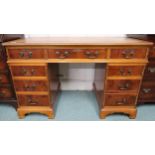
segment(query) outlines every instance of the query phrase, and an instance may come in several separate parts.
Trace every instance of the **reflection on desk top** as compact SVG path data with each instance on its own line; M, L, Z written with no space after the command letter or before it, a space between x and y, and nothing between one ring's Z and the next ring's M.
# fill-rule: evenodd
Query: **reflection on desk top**
M144 41L136 39L133 39L125 37L32 37L28 38L20 39L13 41L11 41L3 43L4 46L23 46L27 45L30 46L37 45L41 46L55 45L90 45L100 45L109 46L116 45L114 46L121 45L139 45L143 46L147 45L153 45L153 43L152 42Z

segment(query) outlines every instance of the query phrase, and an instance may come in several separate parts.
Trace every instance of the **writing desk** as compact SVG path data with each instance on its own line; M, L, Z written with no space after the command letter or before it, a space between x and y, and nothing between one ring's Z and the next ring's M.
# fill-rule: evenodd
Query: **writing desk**
M51 37L49 38L26 38L8 42L3 44L6 48L8 59L7 63L9 64L18 102L18 113L20 118L24 118L25 114L35 112L45 114L50 118L54 118L54 108L57 95L60 89L59 72L58 65L61 63L95 63L95 75L93 84L99 106L99 112L100 118L106 117L106 115L114 113L123 113L128 114L130 118L136 118L136 105L144 70L148 60L148 53L150 48L153 44L150 42L127 38L114 38L92 37Z

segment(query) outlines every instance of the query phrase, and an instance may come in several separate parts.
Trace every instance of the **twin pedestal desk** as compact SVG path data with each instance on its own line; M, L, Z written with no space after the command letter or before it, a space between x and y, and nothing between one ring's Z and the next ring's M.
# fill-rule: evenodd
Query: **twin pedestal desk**
M60 90L59 71L59 63L95 63L95 75L93 85L99 107L99 114L100 118L104 118L108 115L114 113L121 113L128 114L130 118L135 118L137 113L136 106L144 71L146 65L148 61L148 53L153 44L150 42L127 38L114 38L92 37L52 37L48 38L28 38L7 42L3 44L6 48L8 59L7 63L8 63L11 73L18 103L18 112L19 118L23 118L27 113L39 113L47 115L50 119L54 117L54 109L59 90Z

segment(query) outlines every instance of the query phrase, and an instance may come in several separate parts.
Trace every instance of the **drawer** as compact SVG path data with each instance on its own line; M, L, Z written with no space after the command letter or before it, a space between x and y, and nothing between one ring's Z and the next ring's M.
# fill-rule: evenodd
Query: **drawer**
M45 58L45 53L44 49L31 49L25 48L27 49L22 48L24 49L8 49L8 54L10 59L40 59Z
M26 80L22 81L18 80L14 80L14 83L16 91L48 91L48 83L46 81L42 80L33 81L31 80Z
M13 76L45 76L46 74L46 70L45 66L12 66L9 68L11 68Z
M134 106L136 101L136 97L135 95L131 95L117 94L106 94L105 97L105 104L103 105L108 106Z
M107 80L106 86L105 89L106 92L112 92L110 93L117 92L135 92L135 93L139 90L140 80Z
M9 81L8 76L4 74L0 74L0 84L4 84L2 83L6 84L4 83L9 83Z
M150 49L149 54L149 59L155 59L155 47L154 47Z
M110 58L115 59L138 59L136 58L141 59L146 57L147 49L145 48L128 48L130 49L126 48L113 48L115 49L111 49L110 56Z
M18 95L18 101L20 106L49 106L49 97L46 95Z
M121 66L108 66L108 68L107 75L110 76L142 76L144 68L144 66L125 66L119 65Z
M2 62L0 62L0 70L2 70L6 68L7 68L7 64Z
M143 81L141 87L139 95L139 99L142 100L155 100L155 80L151 80L147 81Z
M48 52L48 57L50 58L63 59L67 58L68 59L78 59L82 58L87 59L98 59L107 58L107 54L106 49L49 49Z
M144 75L144 79L146 77L150 79L151 78L155 78L155 63L150 63L148 64L147 65L145 69Z
M7 98L5 99L10 98L13 96L11 89L12 88L4 88L0 87L0 99L4 99Z

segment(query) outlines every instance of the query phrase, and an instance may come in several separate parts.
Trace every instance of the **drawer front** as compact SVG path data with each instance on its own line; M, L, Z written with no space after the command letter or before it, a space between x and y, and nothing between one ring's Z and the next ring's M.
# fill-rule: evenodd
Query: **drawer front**
M6 63L0 62L0 71L7 68L7 67Z
M145 69L144 75L144 79L146 77L150 79L151 78L155 78L155 63L150 63L148 64L147 65Z
M12 92L10 88L0 88L0 99L4 99L11 98L13 96Z
M144 66L123 66L119 65L121 66L108 66L108 68L107 75L110 76L142 76L143 70L144 70Z
M131 95L117 94L106 94L105 97L105 106L133 106L135 105L136 97L135 95Z
M19 80L15 80L14 83L16 91L48 91L48 83L46 81L40 80L36 81L28 80L21 81Z
M45 53L44 49L8 49L8 54L10 59L38 59L45 58Z
M119 48L121 49L117 48L113 48L115 49L111 49L110 58L115 59L138 59L136 58L141 59L146 57L146 55L147 49L145 48L135 48L131 49L125 48Z
M140 83L140 80L107 80L105 91L108 92L112 92L110 93L115 92L134 92L136 93L138 91Z
M9 83L9 79L8 79L7 75L3 74L0 74L0 84L4 84L2 83L6 84L4 83Z
M151 80L147 81L143 81L141 87L139 95L139 99L142 100L155 100L155 80Z
M46 95L18 95L18 99L20 107L21 106L49 106L49 97Z
M49 49L48 52L48 57L50 58L63 59L67 58L65 59L78 59L82 58L87 59L98 59L107 58L107 54L106 49Z
M46 75L46 71L45 66L11 66L11 68L13 76L45 76Z
M151 50L150 48L149 55L149 59L155 59L155 48L154 46Z

